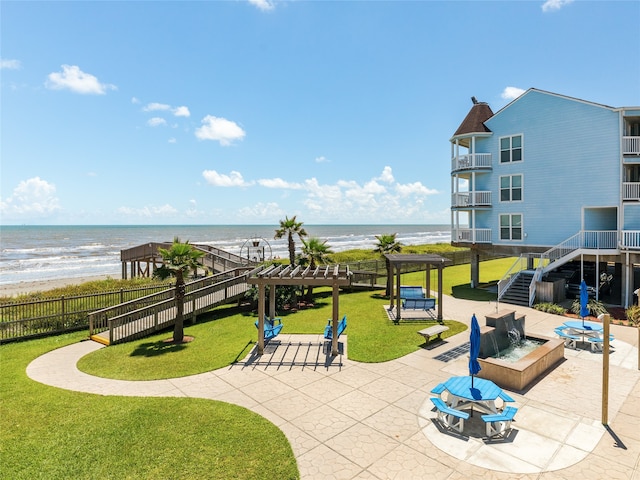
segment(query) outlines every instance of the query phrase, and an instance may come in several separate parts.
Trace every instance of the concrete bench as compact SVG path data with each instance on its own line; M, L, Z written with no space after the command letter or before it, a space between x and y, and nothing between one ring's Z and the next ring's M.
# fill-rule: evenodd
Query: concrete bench
M482 415L482 419L486 425L486 433L487 437L503 436L511 430L511 424L518 409L507 405L501 413L496 414Z
M430 399L436 408L438 413L438 418L442 424L461 433L463 432L464 424L464 420L469 419L469 414L466 412L460 411L447 406L443 400L437 397L431 397Z
M337 337L339 338L342 333L343 333L347 326L347 318L345 314L342 319L339 323L337 327ZM324 338L330 340L333 338L332 320L329 318L328 324L325 328L324 333Z
M438 324L418 331L417 333L425 338L425 343L429 343L430 337L438 335L437 338L441 340L441 334L449 329L449 327L445 325Z

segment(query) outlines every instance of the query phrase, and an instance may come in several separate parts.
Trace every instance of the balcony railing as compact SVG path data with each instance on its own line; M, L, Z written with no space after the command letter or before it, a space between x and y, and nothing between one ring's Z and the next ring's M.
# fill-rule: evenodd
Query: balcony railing
M491 229L452 229L452 242L465 243L491 243Z
M622 191L623 200L640 200L640 182L623 182L623 193Z
M476 153L474 154L459 155L452 158L452 171L475 169L490 169L492 166L492 153Z
M633 154L640 155L640 136L623 136L623 154Z
M631 249L640 249L640 231L636 230L622 230L622 238L621 242L623 247Z
M452 208L478 207L489 207L492 205L491 200L491 191L476 191L474 192L460 192L452 194Z

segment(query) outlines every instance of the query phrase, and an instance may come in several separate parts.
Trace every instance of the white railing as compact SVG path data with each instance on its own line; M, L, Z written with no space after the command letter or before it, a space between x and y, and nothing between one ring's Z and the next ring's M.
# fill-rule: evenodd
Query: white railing
M640 231L636 230L622 230L622 238L621 243L623 247L633 249L640 249Z
M640 200L640 182L623 182L623 200Z
M472 154L459 155L452 158L452 171L455 171L464 169L491 168L492 164L492 153L476 153Z
M499 301L505 293L509 287L517 277L521 271L527 269L527 263L528 257L525 253L517 259L507 272L497 284L498 290L497 297Z
M622 141L623 139L623 154L640 154L640 136L623 136Z
M452 194L452 207L486 206L491 206L491 191L478 191L476 192L460 192Z
M492 234L491 229L452 229L452 242L469 243L491 243Z

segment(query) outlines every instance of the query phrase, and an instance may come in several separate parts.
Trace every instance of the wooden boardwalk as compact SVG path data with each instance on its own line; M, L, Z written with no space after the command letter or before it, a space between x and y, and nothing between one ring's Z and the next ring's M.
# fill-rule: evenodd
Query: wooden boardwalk
M156 294L95 312L89 314L90 332L90 339L106 345L112 345L144 337L172 326L175 322L176 307L173 288ZM245 267L191 282L187 284L187 291L184 302L184 319L194 321L197 316L208 311L217 306L241 300L250 286L246 283L246 273L250 270Z

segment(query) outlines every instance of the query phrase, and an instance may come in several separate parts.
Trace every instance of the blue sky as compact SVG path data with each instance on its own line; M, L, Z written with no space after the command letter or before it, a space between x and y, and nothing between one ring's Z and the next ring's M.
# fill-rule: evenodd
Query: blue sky
M565 1L561 0L493 2L421 1L182 1L39 2L3 0L0 6L1 79L0 86L1 224L273 224L293 214L306 224L450 224L450 138L472 106L471 95L489 103L494 112L531 87L616 107L640 105L640 65L638 53L639 1Z

